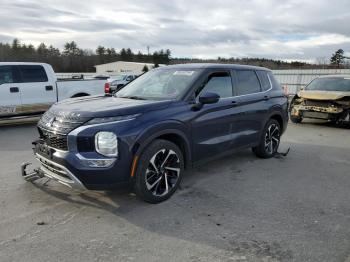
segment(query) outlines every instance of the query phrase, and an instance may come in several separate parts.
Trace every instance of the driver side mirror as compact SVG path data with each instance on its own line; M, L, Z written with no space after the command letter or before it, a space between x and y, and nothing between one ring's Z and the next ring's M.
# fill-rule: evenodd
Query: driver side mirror
M219 101L220 97L218 94L210 92L206 92L206 93L200 95L199 98L199 103L204 104L210 104L217 103Z
M213 104L218 102L220 98L220 96L218 94L210 92L206 92L206 93L200 95L199 98L199 102L193 105L192 110L196 111L201 109L202 108L204 104Z

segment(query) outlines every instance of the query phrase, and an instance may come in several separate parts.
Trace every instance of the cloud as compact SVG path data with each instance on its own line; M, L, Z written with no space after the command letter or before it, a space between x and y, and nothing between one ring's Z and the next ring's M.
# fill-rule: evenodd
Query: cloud
M62 48L65 42L75 40L82 48L95 48L98 44L116 48L129 47L135 50L145 51L148 45L151 49L170 48L175 56L214 58L218 56L227 57L263 57L294 60L293 59L311 60L320 57L329 57L335 49L342 48L346 51L350 49L350 1L346 0L329 1L325 0L316 1L288 0L283 1L273 0L203 0L199 1L177 0L170 1L156 0L145 1L137 0L124 1L118 0L102 0L98 1L86 0L64 0L58 1L48 0L44 2L37 0L14 1L10 0L2 0L0 12L0 41L7 41L15 36L24 42L37 44L45 42Z

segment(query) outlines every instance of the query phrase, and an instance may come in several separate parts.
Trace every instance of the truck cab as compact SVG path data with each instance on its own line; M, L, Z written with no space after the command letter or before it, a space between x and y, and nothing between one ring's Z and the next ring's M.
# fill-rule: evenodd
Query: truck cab
M50 64L42 63L10 62L2 62L0 65L0 118L7 118L15 116L21 116L37 114L44 112L54 103L64 99L92 95L103 95L104 91L104 86L107 81L104 79L62 79L58 80L53 69Z
M56 78L51 66L47 64L21 63L15 62L17 63L0 63L0 116L11 116L31 113L41 111L46 111L53 103L57 101L56 86Z

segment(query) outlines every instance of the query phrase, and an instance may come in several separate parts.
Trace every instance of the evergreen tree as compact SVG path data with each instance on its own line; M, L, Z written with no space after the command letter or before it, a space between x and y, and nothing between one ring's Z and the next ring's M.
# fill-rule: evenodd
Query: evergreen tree
M145 64L142 70L142 72L146 72L145 73L149 71L147 64L146 66Z
M343 49L339 49L333 54L332 55L332 56L330 60L331 64L336 65L339 69L340 65L344 63L345 58L344 54L344 50Z

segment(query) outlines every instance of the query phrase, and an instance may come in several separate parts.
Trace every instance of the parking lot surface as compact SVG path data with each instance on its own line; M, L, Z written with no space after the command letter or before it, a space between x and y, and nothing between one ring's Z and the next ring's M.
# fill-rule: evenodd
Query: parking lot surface
M46 261L206 261L350 261L350 141L348 128L333 127L323 123L307 122L299 125L290 124L281 144L281 150L292 149L287 157L264 160L256 158L249 150L243 150L187 172L180 189L169 201L156 205L146 204L127 192L77 192L57 183L42 179L34 184L23 181L18 173L21 162L34 161L31 151L31 141L38 137L34 124L0 127L0 262L23 261L33 262Z

